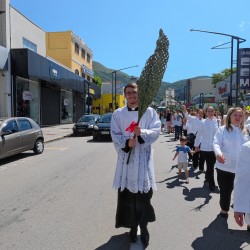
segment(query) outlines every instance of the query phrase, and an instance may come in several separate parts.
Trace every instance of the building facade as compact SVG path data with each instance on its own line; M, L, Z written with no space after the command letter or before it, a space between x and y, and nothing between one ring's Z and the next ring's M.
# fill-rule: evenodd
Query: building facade
M55 124L72 123L85 113L86 105L86 95L90 95L90 88L95 93L100 94L100 87L85 79L91 76L86 74L86 78L81 76L75 71L72 72L72 68L77 68L73 62L70 68L54 59L47 56L46 45L46 32L23 15L10 5L8 0L0 0L1 16L1 25L6 28L0 30L0 51L1 55L7 52L8 57L7 63L1 62L0 87L0 116L25 116L30 117L42 126ZM69 56L69 61L73 58ZM64 44L64 39L61 43Z
M69 68L75 73L80 76L89 81L89 82L93 82L94 72L93 73L92 61L93 55L92 51L82 39L73 33L73 31L67 31L63 32L46 32L46 38L47 56L52 58Z

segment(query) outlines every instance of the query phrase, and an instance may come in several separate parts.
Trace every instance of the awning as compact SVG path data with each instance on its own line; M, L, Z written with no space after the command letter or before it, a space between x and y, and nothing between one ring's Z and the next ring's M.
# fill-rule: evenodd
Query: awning
M86 92L89 83L89 87L94 90L97 98L99 97L98 93L101 93L101 87L94 84L81 77L69 70L54 62L28 49L12 49L11 54L12 74L26 78L33 77L44 80L48 82L54 83L59 85L65 89L71 89L82 93Z
M0 70L7 70L8 68L8 49L2 46L0 46Z

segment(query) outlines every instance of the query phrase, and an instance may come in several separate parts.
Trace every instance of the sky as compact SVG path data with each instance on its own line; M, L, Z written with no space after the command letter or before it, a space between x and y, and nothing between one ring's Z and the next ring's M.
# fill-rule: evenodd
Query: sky
M190 32L190 29L202 30L227 34L245 39L245 42L240 44L240 48L250 48L250 0L244 0L157 0L83 0L75 0L71 1L63 0L9 0L12 6L37 25L47 32L71 30L84 41L93 52L93 60L102 64L106 67L115 70L124 69L123 72L129 75L139 77L149 56L154 52L161 27L170 41L169 54L169 59L163 79L166 82L173 82L198 76L211 76L231 66L231 49L211 49L212 47L231 41L231 38L226 36L200 32ZM234 38L234 59L236 59L236 42Z

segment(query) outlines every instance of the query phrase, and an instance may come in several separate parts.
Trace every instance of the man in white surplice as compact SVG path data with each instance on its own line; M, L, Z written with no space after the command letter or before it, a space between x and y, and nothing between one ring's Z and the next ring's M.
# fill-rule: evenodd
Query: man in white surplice
M141 232L141 240L144 245L149 245L149 233L147 227L148 222L155 222L155 215L154 210L150 202L153 194L153 189L156 190L155 177L151 144L155 142L158 138L161 130L161 123L158 115L155 110L149 107L143 115L138 125L138 105L137 84L133 83L127 85L124 89L124 94L127 101L127 106L117 109L113 114L111 122L111 133L113 142L118 155L116 169L113 186L118 192L118 198L116 216L116 228L121 227L131 228L129 235L131 242L136 242L137 238L137 227L140 226ZM131 154L128 164L127 161L130 149L133 148Z

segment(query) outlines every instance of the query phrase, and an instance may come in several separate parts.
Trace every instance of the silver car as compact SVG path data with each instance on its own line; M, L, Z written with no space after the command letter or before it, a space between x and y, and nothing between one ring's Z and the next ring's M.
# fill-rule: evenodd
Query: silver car
M44 149L44 139L42 131L39 125L33 120L29 118L25 117L15 117L11 118L0 118L0 159L20 153L29 150L33 150L35 154L39 154L43 153Z

